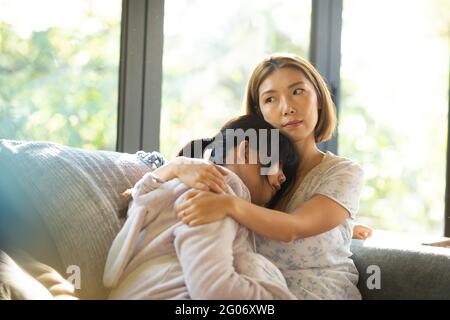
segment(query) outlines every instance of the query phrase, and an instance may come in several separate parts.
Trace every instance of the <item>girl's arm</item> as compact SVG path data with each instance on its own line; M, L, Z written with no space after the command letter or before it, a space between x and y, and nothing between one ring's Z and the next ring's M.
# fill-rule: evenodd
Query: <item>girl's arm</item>
M246 268L240 268L236 267L251 261L249 255L235 255L233 244L237 236L238 226L236 222L229 218L214 223L192 228L182 225L174 230L174 244L183 272L186 285L192 299L237 299L264 300L277 298L286 299L291 299L295 298L288 290L274 279L270 264L258 265ZM254 270L251 274L249 270Z
M323 195L316 195L289 214L279 211L258 206L234 196L226 195L216 195L209 192L195 191L191 191L187 200L176 209L183 222L193 226L215 221L228 215L243 225L262 236L275 240L289 242L301 238L313 236L331 230L343 222L349 215L348 211L338 203ZM220 209L216 204L220 202Z

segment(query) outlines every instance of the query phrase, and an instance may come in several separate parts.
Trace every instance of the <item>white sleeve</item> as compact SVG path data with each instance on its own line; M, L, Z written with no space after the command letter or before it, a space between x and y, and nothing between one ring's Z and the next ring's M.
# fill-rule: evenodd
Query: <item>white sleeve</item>
M185 279L186 285L192 299L274 299L273 294L262 285L260 281L237 273L233 265L233 242L235 238L238 226L235 221L228 217L220 221L196 227L190 227L183 224L175 230L175 249L181 264Z
M361 191L363 184L363 169L356 163L350 160L346 160L338 163L327 171L319 186L314 193L324 195L337 202L348 211L351 218L355 218L356 214L359 209L359 200Z

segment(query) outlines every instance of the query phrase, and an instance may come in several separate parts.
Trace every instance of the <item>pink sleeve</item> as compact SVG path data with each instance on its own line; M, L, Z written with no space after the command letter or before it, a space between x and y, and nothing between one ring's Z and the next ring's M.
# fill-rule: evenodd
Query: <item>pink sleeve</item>
M275 298L270 291L265 288L258 280L237 273L233 265L233 242L235 238L238 226L236 222L230 218L226 218L220 221L196 227L190 227L183 224L175 230L175 248L182 267L187 287L192 299L273 299Z
M144 207L142 207L134 210L133 214L130 214L124 225L115 238L108 253L103 276L103 283L105 287L110 288L117 286L118 282L131 258L133 252L140 232L145 219L146 212Z
M133 199L127 212L128 217L125 223L113 241L108 253L103 276L103 283L105 287L110 288L116 287L118 283L132 257L140 232L145 226L146 220L155 216L160 213L160 208L154 204L158 198L157 204L164 205L165 194L152 192L158 188L161 184L161 180L149 172L144 175L135 185L132 190L132 195ZM147 209L150 203L151 210Z

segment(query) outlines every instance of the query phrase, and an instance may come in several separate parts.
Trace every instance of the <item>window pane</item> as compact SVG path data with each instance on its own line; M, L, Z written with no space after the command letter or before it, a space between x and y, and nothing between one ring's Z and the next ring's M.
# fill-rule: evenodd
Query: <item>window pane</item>
M246 83L254 66L266 55L278 51L288 51L307 57L309 45L311 5L310 0L277 0L251 1L166 0L165 5L163 74L163 92L161 122L161 152L167 157L173 157L184 144L195 138L212 137L224 122L233 116L245 113L241 107Z
M364 166L366 183L363 192L359 220L368 223L373 227L391 230L433 234L442 237L444 225L444 205L448 99L449 47L449 2L445 0L419 0L375 1L345 0L344 4L342 42L342 95L339 132L339 153L357 160Z
M78 147L115 150L116 131L121 7L121 0L61 1L53 0L27 1L23 0L0 0L0 138L32 140L46 140Z

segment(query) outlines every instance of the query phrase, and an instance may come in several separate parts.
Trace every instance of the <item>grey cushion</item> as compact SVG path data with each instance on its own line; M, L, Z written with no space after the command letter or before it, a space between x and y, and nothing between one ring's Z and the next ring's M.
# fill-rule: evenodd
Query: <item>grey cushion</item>
M360 275L358 286L364 299L450 299L450 248L431 247L412 243L388 243L380 241L363 241L354 239L351 246L352 256ZM380 273L380 288L374 288L373 276L378 266Z
M0 181L0 247L6 251L12 248L24 250L40 261L49 264L63 275L71 276L65 272L70 265L80 266L81 275L81 287L77 295L84 299L103 299L107 293L102 284L102 275L107 254L113 239L121 226L118 211L126 209L127 203L119 194L134 185L150 168L135 155L115 152L83 150L46 142L24 142L5 140L0 140L0 166L2 174Z

